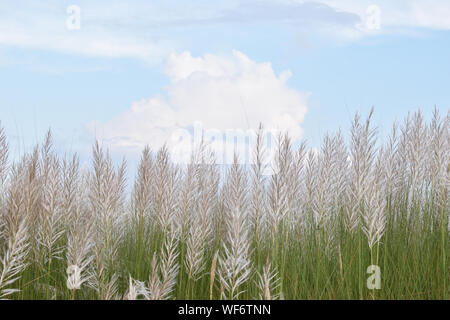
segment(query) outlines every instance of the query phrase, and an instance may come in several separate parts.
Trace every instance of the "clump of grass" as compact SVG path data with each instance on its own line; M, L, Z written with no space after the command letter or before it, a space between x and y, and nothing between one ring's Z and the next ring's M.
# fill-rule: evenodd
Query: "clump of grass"
M364 121L359 114L353 119L348 144L342 131L325 135L320 149L308 149L306 141L295 147L287 133L278 137L274 167L268 167L264 139L265 130L261 125L256 135L252 166L240 165L236 154L232 165L225 171L216 164L214 154L204 140L196 147L190 164L184 166L172 163L167 146L153 153L147 146L143 151L131 193L126 193L126 163L115 166L108 151L97 143L93 146L93 160L90 168L81 168L77 156L61 157L53 151L50 131L42 144L16 162L9 163L7 139L0 125L0 298L23 299L356 299L448 299L449 214L450 138L450 113L442 117L436 109L430 123L425 122L420 111L408 116L402 126L395 124L386 143L380 142L372 122L372 111ZM381 267L381 288L377 290L366 288L367 270L373 264ZM273 175L265 176L270 168Z

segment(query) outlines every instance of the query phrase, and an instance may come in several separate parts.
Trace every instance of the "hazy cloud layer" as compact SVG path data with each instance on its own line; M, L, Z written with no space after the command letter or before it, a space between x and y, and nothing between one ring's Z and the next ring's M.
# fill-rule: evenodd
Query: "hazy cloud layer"
M450 1L446 0L394 0L396 1L388 0L321 0L321 2L343 11L353 13L363 17L366 15L368 6L377 5L381 9L382 26L388 29L397 28L422 28L450 30ZM301 1L291 0L292 3L303 2Z
M66 12L70 4L59 1L37 2L17 0L3 4L0 13L0 45L21 48L47 50L69 54L97 57L124 58L135 58L150 62L159 62L173 50L173 46L167 38L163 39L152 33L144 32L138 28L120 28L120 21L127 18L127 12L117 9L117 13L121 12L123 16L111 14L109 9L114 7L113 4L95 7L87 2L81 1L77 4L81 8L79 29L73 30L66 27L74 12ZM118 25L106 25L104 19L113 21L117 18Z
M303 23L314 24L318 24L322 23L332 25L340 25L352 27L361 22L361 17L353 13L341 12L332 7L322 3L318 2L290 3L253 1L240 3L235 9L224 11L218 20L229 21L251 22L254 21L279 21Z
M450 29L450 2L446 0L397 0L329 0L313 1L277 0L255 1L207 1L203 0L191 1L147 1L131 0L126 2L114 0L106 1L102 0L93 2L84 0L75 3L81 8L81 29L76 31L67 31L66 22L69 15L66 11L71 2L54 0L44 1L17 0L3 2L0 12L0 45L53 51L71 54L120 58L135 58L149 62L161 62L169 53L179 49L175 38L171 38L170 28L219 23L223 24L268 22L272 21L294 23L297 28L305 28L309 31L327 32L333 36L349 38L359 38L368 33L365 27L367 16L367 8L371 5L377 5L381 11L381 33L395 32L395 28L407 28ZM195 37L195 33L187 36Z

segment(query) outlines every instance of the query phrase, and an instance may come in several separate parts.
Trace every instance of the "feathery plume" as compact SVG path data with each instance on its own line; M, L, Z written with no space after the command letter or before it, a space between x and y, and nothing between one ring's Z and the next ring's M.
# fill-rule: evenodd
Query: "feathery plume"
M351 159L350 170L350 178L349 195L346 218L345 220L347 230L354 231L360 224L360 217L364 205L363 201L370 185L369 179L370 171L372 167L376 151L375 149L376 137L376 129L371 128L370 124L373 113L373 107L364 125L360 122L360 117L357 113L352 123L351 132L350 159Z
M267 261L262 273L258 273L258 280L257 285L260 293L259 295L259 299L264 300L277 300L281 297L277 294L275 294L280 285L280 280L277 272L275 268L272 267L268 256Z
M224 288L223 297L230 300L236 299L244 292L239 288L249 279L251 267L250 254L250 245L248 237L249 226L247 217L246 206L246 184L245 175L238 162L238 157L235 153L232 166L229 171L226 186L225 204L226 208L226 238L223 244L223 252L219 259L219 266L218 273L220 281Z

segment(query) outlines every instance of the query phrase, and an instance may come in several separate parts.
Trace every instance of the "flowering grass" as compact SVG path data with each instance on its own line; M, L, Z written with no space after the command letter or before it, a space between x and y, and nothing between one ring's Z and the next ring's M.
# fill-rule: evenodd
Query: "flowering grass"
M408 117L402 126L394 126L389 139L384 143L377 141L377 131L371 122L372 112L364 121L356 114L347 143L341 132L324 137L321 149L315 153L303 143L295 150L288 135L280 135L274 161L268 164L264 142L264 129L260 126L254 148L254 163L240 166L237 154L224 175L207 143L197 146L190 164L182 166L171 162L169 151L164 147L154 153L147 147L143 151L131 193L126 192L126 162L115 167L108 152L96 143L89 169L81 167L77 157L61 157L54 152L50 132L42 144L16 162L8 162L8 144L1 128L0 135L0 298L17 299L354 299L449 299L449 175L450 171L449 114L443 117L436 110L430 123L426 123L419 112ZM379 266L381 283L379 289L370 289L366 282L373 273L366 271L372 265ZM271 176L264 175L267 165L277 168Z

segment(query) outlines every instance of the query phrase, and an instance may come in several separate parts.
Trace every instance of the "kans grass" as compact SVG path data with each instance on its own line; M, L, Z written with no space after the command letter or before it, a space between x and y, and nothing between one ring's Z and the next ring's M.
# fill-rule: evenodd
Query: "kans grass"
M279 135L273 175L264 175L267 164L263 127L259 129L253 152L255 161L252 165L240 166L237 155L225 174L215 162L215 156L204 142L197 147L188 166L171 163L169 151L164 147L153 153L148 147L143 150L136 176L127 194L126 165L114 166L108 151L96 143L89 168L81 167L77 156L63 157L54 152L50 132L42 144L16 162L8 161L8 145L4 133L0 128L0 298L7 299L371 299L449 299L449 178L450 170L449 113L443 117L435 110L433 119L427 124L419 112L409 116L401 126L394 125L389 138L383 143L377 141L377 132L371 123L371 114L364 121L356 114L347 140L341 132L325 136L320 150L312 151L303 143L295 149L288 135ZM372 290L367 288L368 268L371 264L379 266L381 271L381 289Z

